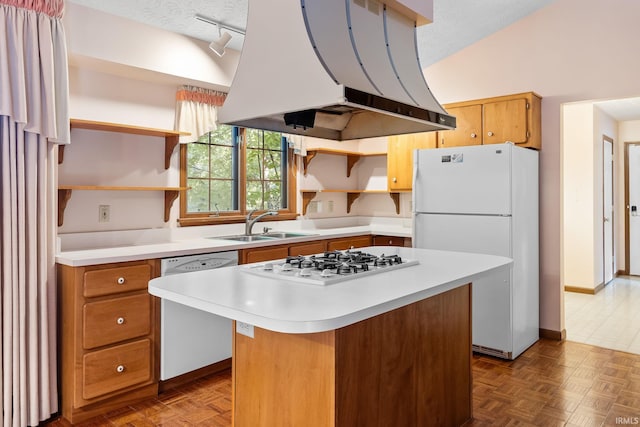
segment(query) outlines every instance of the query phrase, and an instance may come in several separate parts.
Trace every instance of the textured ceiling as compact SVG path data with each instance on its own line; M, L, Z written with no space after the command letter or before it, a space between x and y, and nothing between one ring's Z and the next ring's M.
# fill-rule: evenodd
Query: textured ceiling
M556 0L434 0L434 23L418 28L418 46L421 65L426 67L505 27L518 20L551 3ZM249 0L66 0L70 2L88 7L205 41L211 41L219 36L216 26L195 19L196 13L236 28L245 28ZM640 99L627 99L598 103L599 107L618 120L640 120ZM229 45L231 49L241 50L243 37L233 32L233 37ZM274 26L278 22L272 17L264 17L274 20Z
M549 0L434 0L434 23L418 28L419 54L422 66L425 67L503 28L553 1ZM200 14L236 28L245 28L249 0L68 0L69 2L89 7L206 41L210 41L217 37L217 30L215 26L196 20L193 16ZM233 38L229 46L240 51L243 36L233 33ZM274 25L278 25L277 19L266 17L274 20Z

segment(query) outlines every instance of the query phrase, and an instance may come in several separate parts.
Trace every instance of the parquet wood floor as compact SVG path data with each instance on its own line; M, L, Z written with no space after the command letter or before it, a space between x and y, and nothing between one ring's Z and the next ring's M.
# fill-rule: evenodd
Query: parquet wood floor
M640 355L621 352L568 341L563 342L541 340L514 361L506 361L482 355L473 355L473 407L474 419L466 426L582 426L615 426L640 424ZM225 371L162 394L156 399L109 413L79 425L83 427L116 426L231 426L231 372ZM66 425L61 421L57 420L46 424L53 427Z

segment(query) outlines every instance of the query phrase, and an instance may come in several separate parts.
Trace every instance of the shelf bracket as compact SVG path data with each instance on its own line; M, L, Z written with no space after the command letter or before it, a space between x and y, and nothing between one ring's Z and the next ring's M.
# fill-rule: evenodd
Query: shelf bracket
M176 135L166 135L165 138L165 169L168 170L170 166L170 160L173 152L175 148L179 141L179 137Z
M64 159L64 155L65 145L67 144L58 144L58 163L59 165L63 163Z
M347 156L347 177L350 177L353 166L358 162L361 157L360 155L354 155L350 154L348 155Z
M317 151L307 151L307 155L303 157L303 173L305 177L307 174L307 168L311 161L318 153Z
M359 192L348 192L347 195L347 213L350 213L353 202L359 197L361 193Z
M170 219L170 211L172 206L174 202L178 197L180 193L180 191L176 190L165 190L165 194L164 217L164 222L168 222Z
M309 203L314 199L317 193L317 192L313 191L307 192L309 191L303 191L302 194L302 212L304 216L306 214Z
M396 192L390 192L389 195L392 199L395 205L396 209L396 214L400 214L400 193Z
M63 226L64 214L65 210L72 193L72 190L66 189L58 189L58 227Z

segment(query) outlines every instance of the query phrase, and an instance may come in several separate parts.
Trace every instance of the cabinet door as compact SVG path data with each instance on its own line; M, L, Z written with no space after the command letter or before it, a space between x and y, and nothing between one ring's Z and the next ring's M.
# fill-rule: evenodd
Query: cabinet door
M290 256L301 256L318 254L324 252L326 247L326 242L323 240L317 241L294 244L289 246L289 250L288 252Z
M484 126L483 144L488 144L503 143L509 141L518 144L526 144L529 136L527 119L528 115L528 102L525 98L491 102L484 104L483 116Z
M246 249L242 251L241 259L243 264L266 261L270 260L283 259L288 256L288 246L277 246L275 247L270 247L258 248Z
M448 147L463 146L478 145L482 144L482 104L472 105L457 107L447 107L447 112L456 117L456 129L447 131L438 132L438 147Z
M367 235L368 236L356 236L344 238L328 240L327 245L327 251L343 250L360 247L371 246L371 236Z
M418 133L392 136L388 138L387 168L388 180L388 189L391 191L408 190L412 190L413 168L413 152L415 149L436 148L436 132L426 132L424 133Z

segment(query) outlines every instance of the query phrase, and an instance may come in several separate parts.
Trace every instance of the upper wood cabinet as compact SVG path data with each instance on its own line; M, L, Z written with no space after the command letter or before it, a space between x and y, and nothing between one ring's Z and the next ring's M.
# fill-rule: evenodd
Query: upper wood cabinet
M502 143L509 141L523 147L541 149L541 98L532 92L518 94L455 103L444 105L445 109L457 118L457 128L452 131L438 132L438 147L445 147Z
M476 145L482 145L482 114L483 106L479 104L454 107L446 107L448 113L456 117L456 130L438 132L438 147L450 147Z
M424 133L419 133L391 136L388 139L387 165L388 191L403 191L412 189L413 162L412 158L414 149L435 148L437 144L436 136L436 132L426 132Z

